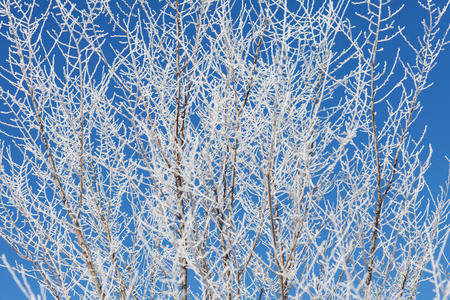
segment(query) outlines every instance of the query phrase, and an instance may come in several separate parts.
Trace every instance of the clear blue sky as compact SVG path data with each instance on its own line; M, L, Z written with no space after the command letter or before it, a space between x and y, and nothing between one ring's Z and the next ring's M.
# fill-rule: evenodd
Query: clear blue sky
M428 173L428 182L435 195L438 191L439 185L443 184L447 177L448 171L448 166L445 156L450 156L450 48L449 44L446 49L439 58L438 64L431 75L431 81L435 82L432 87L423 93L420 100L423 106L422 112L419 118L414 125L413 132L417 135L427 125L427 133L423 143L426 146L431 143L433 149L432 165ZM24 297L5 269L0 269L0 300L25 299ZM418 29L420 25L418 15L419 11L414 4L415 1L406 1L407 5L406 9L401 13L398 20L399 24L405 24L409 27L406 29L412 32ZM5 253L11 262L16 258L14 252L10 251L4 241L0 241L0 254ZM3 64L7 53L4 40L0 37L0 64ZM429 299L432 292L424 287L422 290L423 294L417 299ZM444 23L449 23L450 19L450 14L448 12ZM446 250L450 250L450 245L448 245Z

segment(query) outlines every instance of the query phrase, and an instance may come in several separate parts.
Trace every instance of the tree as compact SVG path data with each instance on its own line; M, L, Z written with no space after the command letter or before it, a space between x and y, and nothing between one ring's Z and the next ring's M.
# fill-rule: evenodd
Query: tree
M449 279L444 249L448 235L448 180L439 196L428 192L425 174L430 165L431 148L423 150L423 134L412 128L421 108L420 94L431 85L428 77L446 43L449 28L441 25L450 2L419 1L425 17L418 40L410 37L411 32L397 25L402 8L388 0L346 1L215 1L89 1L82 3L60 0L39 5L18 0L2 0L0 5L2 42L10 51L2 63L2 154L0 218L2 224L0 234L22 260L13 266L3 256L3 264L10 270L28 298L38 298L27 284L30 280L40 287L40 297L102 299L200 298L204 299L343 298L388 299L415 298L421 280L433 283L436 298L449 297Z

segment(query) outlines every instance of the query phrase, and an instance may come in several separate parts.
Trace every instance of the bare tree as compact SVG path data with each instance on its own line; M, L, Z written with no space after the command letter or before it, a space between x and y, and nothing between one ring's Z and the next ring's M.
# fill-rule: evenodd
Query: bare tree
M434 284L436 299L450 297L448 265L444 252L448 236L449 180L438 196L430 194L424 175L430 166L431 148L424 149L422 133L411 129L421 109L420 94L432 84L427 79L447 41L446 12L450 1L419 1L424 17L421 34L416 38L396 20L404 7L386 0L345 1L186 1L81 1L55 0L44 3L16 0L0 0L1 44L10 51L1 63L2 149L0 180L0 235L23 261L11 266L4 256L2 260L28 298L139 299L167 298L194 299L341 299L390 299L415 298L422 280ZM29 280L41 288L39 296L28 284Z

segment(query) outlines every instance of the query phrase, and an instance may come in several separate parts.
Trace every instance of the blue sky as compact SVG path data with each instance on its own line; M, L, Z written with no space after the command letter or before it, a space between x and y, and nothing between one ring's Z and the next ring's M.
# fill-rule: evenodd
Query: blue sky
M432 165L428 172L428 183L432 191L437 194L439 190L439 186L443 184L447 177L448 171L448 164L445 155L450 156L450 77L450 45L448 45L446 50L441 54L438 60L438 64L431 74L430 81L434 82L434 85L422 94L420 100L423 106L422 113L414 125L412 133L418 136L426 125L427 131L424 141L425 146L432 145L433 150ZM23 295L12 279L8 272L4 269L0 269L0 300L15 299L25 299ZM407 25L407 30L413 34L416 30L420 29L419 10L413 5L408 5L405 9L399 16L398 23ZM4 241L0 241L0 254L5 253L11 262L16 259L15 255L8 247ZM3 46L0 47L0 64L3 64L7 53L7 49L4 45L3 41L0 39ZM423 293L418 299L429 299L431 291L424 286ZM449 24L450 16L448 12L445 19ZM450 245L448 245L446 250L450 250ZM0 80L2 86L5 83Z

